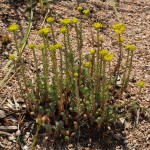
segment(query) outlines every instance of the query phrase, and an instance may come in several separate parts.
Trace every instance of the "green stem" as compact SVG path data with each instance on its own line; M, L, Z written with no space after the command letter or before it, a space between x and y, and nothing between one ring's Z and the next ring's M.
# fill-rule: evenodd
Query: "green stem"
M18 54L17 54L19 57L17 58L20 58L20 54L19 45L18 46L17 35L15 31L14 34L15 44L17 51Z
M80 103L79 90L78 83L78 79L76 77L75 82L75 91L76 101L78 112L79 114L80 112Z
M88 21L91 34L92 42L92 46L94 46L94 37L92 28L91 24L91 20L89 16L88 17Z
M132 68L133 56L133 52L131 52L130 60L128 73L127 76L125 84L125 88L126 88L129 81Z
M32 145L32 150L35 150L38 138L38 134L41 127L42 126L38 124L37 126L36 133L34 137L34 139Z
M37 104L39 104L40 94L39 96L40 92L40 77L38 71L38 63L37 58L35 53L35 49L33 47L32 51L33 53L34 61L36 69L36 80L37 88L37 92L38 98L37 96L38 101Z
M114 72L115 78L114 88L116 85L119 74L121 64L122 56L122 47L121 36L119 33L119 57L117 62L116 71Z
M57 43L56 42L56 37L55 39L54 29L52 24L50 24L51 30L52 32L53 44Z
M82 68L82 51L80 45L80 38L79 40L80 35L77 24L75 24L76 35L77 43L77 47L79 58L79 73L78 82L80 86L81 75L82 71L81 72Z
M62 49L59 49L60 57L60 107L61 105L60 109L63 110L64 109L63 104L63 64L62 60L63 62L62 53Z
M83 45L83 36L82 33L83 35L82 31L83 33L82 27L83 29L82 20L83 22L82 15L80 15L81 19L80 20L80 25L79 23L80 27L79 32L80 46L80 49L82 49Z

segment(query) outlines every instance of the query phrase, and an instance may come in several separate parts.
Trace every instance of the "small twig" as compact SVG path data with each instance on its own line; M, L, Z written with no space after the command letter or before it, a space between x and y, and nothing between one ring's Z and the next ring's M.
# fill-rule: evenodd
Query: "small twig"
M6 96L2 102L0 103L0 107L4 104L7 99L7 94Z

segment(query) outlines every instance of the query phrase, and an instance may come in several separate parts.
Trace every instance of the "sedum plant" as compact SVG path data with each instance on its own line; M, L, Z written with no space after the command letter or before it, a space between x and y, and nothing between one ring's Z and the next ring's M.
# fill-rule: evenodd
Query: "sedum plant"
M134 54L136 47L133 45L127 45L124 47L123 43L124 41L123 34L126 28L123 23L117 23L113 28L118 37L117 40L119 48L119 54L117 59L111 50L107 50L103 45L105 41L101 34L101 30L103 29L103 25L99 22L94 23L93 26L90 26L92 40L93 42L95 37L96 47L85 51L90 51L85 56L83 53L83 17L88 18L91 25L91 21L89 16L90 12L87 8L85 11L80 5L78 8L80 18L72 18L74 19L65 18L60 21L61 26L60 33L64 39L62 43L57 39L57 35L55 31L55 19L52 17L47 18L47 26L39 30L38 34L42 38L41 44L35 43L30 43L28 46L33 55L35 70L34 79L29 79L28 74L27 67L24 62L25 56L22 55L19 48L17 33L19 29L19 25L13 24L7 29L13 33L16 46L16 54L11 54L8 58L12 60L15 67L16 75L23 99L24 98L27 108L27 113L37 120L37 129L33 143L32 149L35 149L38 133L43 126L45 127L48 134L51 135L63 136L68 142L74 133L76 134L82 121L89 126L94 131L99 131L104 125L112 123L118 120L120 116L117 112L117 107L113 98L117 95L121 95L125 91L130 79ZM127 55L125 69L123 70L122 85L119 90L116 88L118 76L122 67L122 62L124 50L125 48L127 51ZM76 49L73 49L73 43L71 39L70 32L71 27L74 27L76 36L74 40L77 42ZM37 51L41 54L41 62L36 55ZM115 68L113 68L113 63L116 58L117 63ZM42 63L42 69L40 72L38 67L40 63ZM138 85L143 88L143 82L139 82ZM21 73L17 71L18 65L21 69ZM79 64L75 63L75 59L79 59ZM95 36L93 30L97 31ZM51 35L52 40L49 39ZM141 87L139 93L141 93Z

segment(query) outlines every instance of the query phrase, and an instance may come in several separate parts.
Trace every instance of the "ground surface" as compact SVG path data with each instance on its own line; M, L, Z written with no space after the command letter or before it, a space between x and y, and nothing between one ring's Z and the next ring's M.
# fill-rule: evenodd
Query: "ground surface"
M142 91L142 96L137 101L140 105L142 107L146 108L149 116L150 112L150 91L149 87L150 81L150 10L150 0L121 0L118 5L118 10L121 15L121 20L127 25L127 30L124 36L127 43L135 44L137 48L133 62L132 80L136 81L142 79L148 84ZM18 112L16 107L22 107L23 103L19 93L16 81L13 75L10 80L5 84L2 89L0 86L0 109L1 113L0 118L0 149L5 149L16 150L20 149L16 141L16 126L18 123ZM110 147L106 145L100 147L100 142L92 143L92 148L88 149L111 149L147 150L150 150L150 119L143 119L143 117L135 127L133 123L127 122L125 132L124 130L125 138L123 142L126 148L121 144L114 147ZM21 29L19 36L21 38L25 31L27 27L29 18L29 5L26 0L22 1L18 0L0 0L0 19L1 41L3 40L1 35L8 34L7 30L8 26L12 23L18 23ZM112 31L111 26L117 22L116 16L112 6L110 2L103 2L96 0L78 0L79 4L85 7L93 10L93 21L101 21L104 25L105 29L102 34L104 35L105 39L105 47L113 50L117 56L117 47L115 43L115 35ZM65 17L72 17L77 15L76 8L77 4L76 0L54 0L55 3L51 3L50 6L52 10L52 15L58 19ZM8 61L8 54L14 51L13 39L12 43L7 45L4 49L2 46L2 43L0 43L0 79L3 79L5 73L3 70ZM34 14L35 20L34 18L33 26L29 40L31 41L35 40L35 37L41 25L44 18L42 14L38 12L40 11L37 5ZM89 27L85 19L85 26L84 30L85 40L84 47L85 51L92 46L88 40L89 32ZM2 129L1 125L2 117L2 112L3 110L7 117L6 116L4 123L5 126L14 126L15 129ZM135 99L135 95L137 92L135 82L131 82L131 87L130 89L133 94L130 99L131 101ZM30 136L27 135L25 142L21 145L25 149L30 143ZM27 62L32 64L32 58L29 51L27 49L28 58L31 59ZM119 141L120 136L117 134L115 134L114 140ZM42 149L44 150L46 146L42 144ZM84 147L88 148L88 145L84 144ZM38 44L41 39L37 39ZM63 149L61 146L59 149ZM84 149L82 146L80 149ZM16 116L13 114L17 114Z

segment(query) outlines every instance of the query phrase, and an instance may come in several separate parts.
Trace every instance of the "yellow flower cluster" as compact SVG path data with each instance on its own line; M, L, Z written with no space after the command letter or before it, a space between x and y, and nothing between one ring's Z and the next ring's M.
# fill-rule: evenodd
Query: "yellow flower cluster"
M74 74L74 77L78 77L78 73L76 71Z
M10 54L9 57L10 60L15 60L16 57L18 57L14 54Z
M123 43L125 39L123 38L125 37L121 37L119 38L118 36L117 41L118 42L119 42Z
M34 43L31 43L27 46L31 49L34 49L35 45Z
M62 49L62 43L57 43L54 45L56 49Z
M68 18L65 18L61 20L61 24L66 25L64 26L68 26L71 22L72 21Z
M72 23L76 24L78 21L78 19L77 18L73 18L72 21Z
M19 30L19 26L17 24L13 24L9 26L8 30L12 32L15 32Z
M67 28L66 27L62 27L61 29L60 27L60 32L62 33L66 33L67 32Z
M99 41L103 42L102 41L104 40L104 38L101 34L99 37Z
M40 36L47 36L50 32L50 28L46 27L41 29L40 29L38 33Z
M108 54L110 52L107 50L102 50L98 53L102 56L104 56Z
M55 45L51 45L50 47L49 45L49 50L53 52L56 52L56 48Z
M146 85L144 81L139 81L138 80L137 85L142 88Z
M99 52L101 56L102 56L105 61L112 61L114 58L114 54L111 53L107 50L102 50Z
M95 49L90 49L90 53L92 56L95 52Z
M100 23L94 23L94 25L93 25L96 30L97 30L103 27L104 26Z
M82 6L78 6L77 10L80 12L84 9L83 8Z
M104 60L107 61L112 61L114 58L114 54L113 54L109 52L108 54L104 56Z
M135 52L136 46L134 45L128 45L130 44L126 45L126 49L133 52L134 50Z
M53 17L49 17L48 19L47 17L47 23L51 24L52 23L54 22L54 18Z
M90 68L92 66L91 62L87 61L89 62L85 62L84 66L88 68Z
M114 31L118 34L123 34L123 32L124 32L126 28L124 24L123 23L119 23L115 25L113 25L113 27Z
M106 84L106 89L109 90L113 87L109 84L107 86Z
M41 50L44 50L45 46L44 44L41 44L37 47Z
M89 15L90 14L90 10L88 9L87 9L83 11L84 15Z

